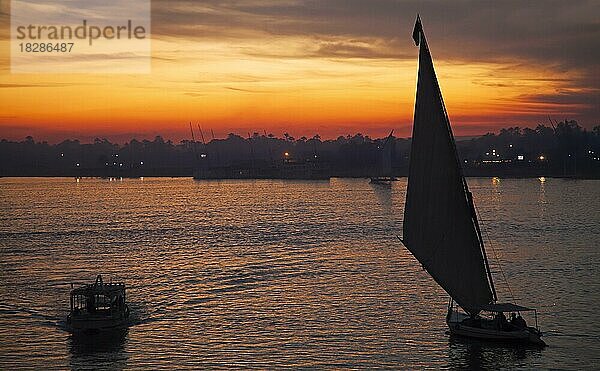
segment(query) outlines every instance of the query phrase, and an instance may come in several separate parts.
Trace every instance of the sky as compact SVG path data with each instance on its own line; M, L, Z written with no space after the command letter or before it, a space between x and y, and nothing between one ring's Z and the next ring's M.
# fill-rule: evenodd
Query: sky
M255 132L329 138L358 132L380 138L394 128L396 136L410 137L414 105L418 50L411 37L416 14L420 13L455 136L479 135L511 126L533 127L540 123L549 124L548 115L557 120L574 119L588 129L600 124L600 1L485 1L301 0L206 0L200 1L152 0L151 73L139 74L14 74L10 68L10 1L0 0L0 138L16 140L31 134L35 139L56 142L69 138L89 141L98 136L121 142L134 138L153 138L156 134L174 140L189 139L189 121L222 138L230 132L245 136Z

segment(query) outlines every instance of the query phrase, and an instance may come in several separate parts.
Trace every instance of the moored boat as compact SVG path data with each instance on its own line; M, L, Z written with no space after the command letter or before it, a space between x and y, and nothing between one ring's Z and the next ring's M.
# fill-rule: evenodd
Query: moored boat
M104 283L100 274L98 275L94 283L84 285L78 288L73 289L70 294L70 312L67 318L67 324L70 331L89 331L111 329L125 327L128 323L129 313L129 309L126 303L126 298L125 285L123 282L113 283Z
M418 15L412 37L419 48L419 67L408 181L404 214L402 242L432 277L451 296L446 321L451 334L486 340L495 340L507 342L522 342L544 345L537 323L537 313L532 309L511 303L499 303L472 195L462 171L452 131L435 72L431 55ZM535 314L535 327L528 326L520 313L531 311ZM507 319L504 313L510 313L511 319Z

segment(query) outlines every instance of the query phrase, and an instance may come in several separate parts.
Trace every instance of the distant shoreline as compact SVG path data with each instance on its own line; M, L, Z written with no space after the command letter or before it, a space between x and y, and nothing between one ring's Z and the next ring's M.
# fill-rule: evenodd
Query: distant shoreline
M19 142L0 140L0 176L47 176L124 178L149 177L183 177L192 176L203 179L324 179L331 177L363 178L393 175L399 177L408 176L411 151L411 139L393 137L393 131L386 138L373 139L361 134L342 136L334 140L323 140L317 135L311 138L294 138L286 134L283 138L256 133L245 138L231 133L225 138L213 138L209 141L186 140L176 143L158 136L153 140L138 141L134 139L122 146L104 139L96 139L93 144L83 144L75 140L66 140L57 144L37 142L30 136ZM535 129L514 127L503 129L498 133L457 141L457 155L465 177L529 178L546 177L575 179L600 179L600 124L589 132L574 121L566 120L550 127L539 124Z

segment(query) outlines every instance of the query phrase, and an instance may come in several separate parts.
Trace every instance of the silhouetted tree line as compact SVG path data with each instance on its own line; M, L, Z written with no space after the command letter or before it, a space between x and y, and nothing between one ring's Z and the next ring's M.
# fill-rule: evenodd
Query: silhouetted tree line
M466 141L458 143L459 151L467 173L487 175L510 175L519 176L544 175L570 177L600 177L600 125L594 127L591 132L583 128L574 120L566 120L550 127L540 124L535 129L514 127L503 129L496 135L489 133L483 136Z
M122 145L112 143L105 139L95 139L93 143L81 143L77 140L66 140L57 144L35 141L31 136L20 142L0 140L0 176L190 176L198 166L211 167L252 167L286 163L310 161L326 164L332 176L373 176L379 173L385 138L374 139L361 134L341 136L336 139L322 140L319 136L295 138L286 133L283 138L255 133L247 138L231 133L224 139L214 139L205 144L198 141L184 140L176 144L159 136L152 140L133 140ZM482 136L457 142L458 150L466 175L501 176L565 176L600 177L600 125L590 131L585 130L575 121L565 121L553 126L538 125L535 129L514 127L503 129L497 134L489 133ZM398 176L407 176L410 150L410 139L391 138L393 173Z

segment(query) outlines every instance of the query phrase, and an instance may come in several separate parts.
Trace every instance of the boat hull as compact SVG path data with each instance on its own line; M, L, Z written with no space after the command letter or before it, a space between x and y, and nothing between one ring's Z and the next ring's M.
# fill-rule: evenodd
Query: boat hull
M68 324L69 329L72 331L84 331L105 330L126 327L129 321L125 318L119 319L92 319L71 320Z
M370 179L370 183L377 184L391 184L391 182L395 181L399 181L399 178L393 177L371 177Z
M493 341L516 343L526 343L544 346L547 344L540 338L540 334L536 329L529 327L521 330L505 331L488 328L481 328L469 326L459 322L447 322L451 334L460 336Z
M127 327L129 323L129 311L127 307L124 312L115 314L111 316L86 314L73 316L74 315L68 315L67 321L68 329L73 332L82 331L97 331L114 329Z

